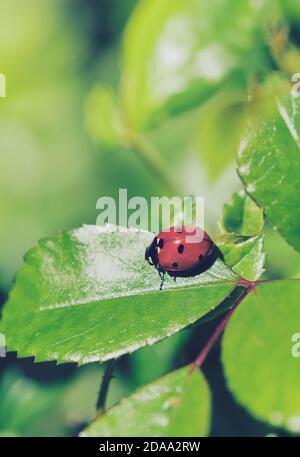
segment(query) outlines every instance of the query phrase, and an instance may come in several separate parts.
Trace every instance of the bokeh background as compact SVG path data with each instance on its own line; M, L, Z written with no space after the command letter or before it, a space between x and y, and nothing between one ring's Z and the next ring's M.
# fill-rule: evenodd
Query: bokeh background
M124 31L138 0L0 0L0 72L5 74L7 82L7 98L0 98L0 304L4 303L16 272L22 263L23 255L39 238L54 234L59 229L79 226L84 223L95 224L97 215L96 200L103 195L117 197L119 188L127 188L129 197L136 195L149 197L169 194L169 189L133 146L115 141L101 114L97 110L97 103L110 105L105 91L118 91L123 72ZM297 70L300 27L299 9L292 10L297 3L289 0L284 19L290 28L291 54L286 62L281 61L276 50L280 44L281 28L269 47L265 37L255 46L246 70L233 72L231 78L205 98L201 96L185 110L153 124L145 132L145 140L157 150L167 170L171 170L175 184L187 194L204 195L206 227L212 233L218 233L217 223L223 205L235 191L242 187L235 171L234 158L243 119L243 100L246 84L253 79L260 81L272 70ZM73 436L94 417L96 400L103 368L96 364L78 369L74 364L58 366L54 363L34 364L33 359L17 360L15 353L0 360L0 435L48 435ZM187 330L151 348L145 349L121 360L109 394L110 405L140 385L192 359L214 327L216 322L201 327ZM283 433L258 422L236 403L226 388L219 358L219 347L216 347L203 368L212 388L214 407L212 434L216 436L265 435L269 433ZM274 233L266 227L267 272L269 277L293 276L300 272L300 263L297 255ZM174 65L172 50L167 48L164 64ZM188 47L181 35L182 30L174 22L172 32ZM140 44L142 54L147 52L147 32ZM131 36L132 48L141 37ZM156 66L157 78L164 69ZM139 102L133 98L133 108ZM146 64L142 58L139 66Z

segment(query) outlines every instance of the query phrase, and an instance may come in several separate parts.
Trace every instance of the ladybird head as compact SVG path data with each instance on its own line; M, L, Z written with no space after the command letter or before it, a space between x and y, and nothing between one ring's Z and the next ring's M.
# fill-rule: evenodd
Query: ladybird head
M149 262L151 264L157 266L158 264L158 252L157 237L154 237L154 238L151 244L146 248L145 253L145 260Z

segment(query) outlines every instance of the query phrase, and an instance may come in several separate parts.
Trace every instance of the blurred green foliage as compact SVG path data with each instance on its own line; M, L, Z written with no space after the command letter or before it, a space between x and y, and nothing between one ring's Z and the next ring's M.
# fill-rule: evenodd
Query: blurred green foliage
M63 435L67 436L73 433L77 428L89 423L95 418L95 407L99 386L99 380L103 374L104 368L93 365L88 367L80 368L70 379L58 380L51 383L33 380L25 375L20 369L12 368L6 370L2 377L0 385L0 431L1 435L36 436L58 436ZM109 407L130 391L130 386L120 380L120 376L116 372L109 394L107 403Z

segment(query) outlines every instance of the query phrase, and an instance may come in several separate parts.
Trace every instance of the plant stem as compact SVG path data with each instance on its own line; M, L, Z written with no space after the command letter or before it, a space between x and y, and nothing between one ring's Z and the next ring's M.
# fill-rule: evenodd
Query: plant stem
M134 150L137 155L141 159L148 169L150 169L160 182L161 180L171 195L176 196L182 193L178 191L179 183L175 183L175 182L172 176L169 172L170 166L161 158L160 154L153 144L147 141L145 137L137 134L131 131L127 131L125 136L128 143Z
M211 336L208 340L204 347L200 352L196 359L192 365L192 369L200 368L210 352L212 348L215 344L223 332L232 315L238 306L242 301L249 293L251 291L255 288L256 283L252 282L243 282L239 283L244 287L244 289L239 297L230 310L226 314Z
M109 361L108 360L102 380L100 389L96 405L97 417L101 415L105 412L105 408L108 390L112 376L116 361L117 360L113 359Z

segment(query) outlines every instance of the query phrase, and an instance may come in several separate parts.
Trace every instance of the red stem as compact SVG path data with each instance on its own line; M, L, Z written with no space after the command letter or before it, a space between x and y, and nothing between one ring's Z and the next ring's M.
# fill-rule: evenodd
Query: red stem
M217 341L223 332L226 326L232 315L238 306L242 301L248 294L250 292L255 289L256 283L254 282L250 282L242 280L239 284L245 288L237 300L232 307L226 314L211 336L208 340L204 347L200 352L196 359L192 365L192 369L200 368L214 345Z

